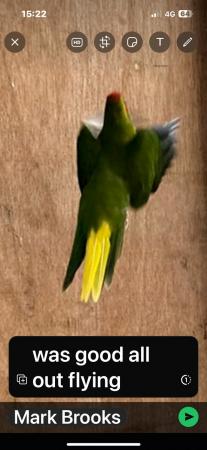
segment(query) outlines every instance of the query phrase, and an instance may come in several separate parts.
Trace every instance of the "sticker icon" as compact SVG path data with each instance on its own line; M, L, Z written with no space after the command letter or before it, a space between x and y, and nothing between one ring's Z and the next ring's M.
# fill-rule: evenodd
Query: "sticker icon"
M127 45L129 48L133 48L136 47L137 43L138 42L136 37L131 36L127 38Z
M122 47L127 51L131 53L134 53L140 50L143 44L143 41L141 36L137 33L132 31L125 34L122 39Z

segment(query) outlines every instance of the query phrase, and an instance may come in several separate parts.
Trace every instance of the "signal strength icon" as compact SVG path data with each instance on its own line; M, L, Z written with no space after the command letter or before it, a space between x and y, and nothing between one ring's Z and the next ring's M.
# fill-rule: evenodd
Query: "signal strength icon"
M160 12L154 12L156 13L152 13L151 16L153 18L161 17L162 15L162 13Z

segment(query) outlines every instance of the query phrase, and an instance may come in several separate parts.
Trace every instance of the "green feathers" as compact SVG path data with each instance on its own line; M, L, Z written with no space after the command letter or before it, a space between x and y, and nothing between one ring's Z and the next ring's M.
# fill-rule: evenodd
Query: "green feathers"
M178 126L178 119L162 126L143 130L136 130L127 110L125 103L120 94L114 93L107 97L104 116L86 121L79 134L77 145L77 155L78 177L81 194L76 233L70 258L63 286L64 290L68 287L81 263L85 258L81 298L86 303L91 296L96 303L100 296L104 283L110 285L116 263L121 253L123 242L127 208L130 206L136 209L144 205L148 200L150 194L156 191L162 178L170 164L175 152L175 132Z
M94 137L86 126L83 126L78 137L77 146L77 160L78 176L79 184L81 192L82 192L84 188L88 183L94 171L96 166L97 160L100 150L100 145L99 141Z

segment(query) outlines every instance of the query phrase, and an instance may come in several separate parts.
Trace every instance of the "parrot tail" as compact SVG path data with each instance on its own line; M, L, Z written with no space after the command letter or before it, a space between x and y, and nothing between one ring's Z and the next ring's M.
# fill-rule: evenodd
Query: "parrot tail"
M110 243L111 230L109 224L104 221L101 225L97 231L91 230L87 241L86 250L85 263L84 267L82 288L81 295L81 299L83 302L87 302L91 294L92 295L93 301L97 302L100 296L104 280L107 263L109 256L111 244Z

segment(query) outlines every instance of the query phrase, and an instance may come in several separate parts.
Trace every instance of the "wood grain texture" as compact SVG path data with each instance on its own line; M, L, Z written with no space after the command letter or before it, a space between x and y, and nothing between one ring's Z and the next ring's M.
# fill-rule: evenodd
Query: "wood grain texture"
M153 1L125 0L39 0L38 9L48 9L48 19L20 19L20 10L32 8L34 3L30 0L0 1L1 20L0 117L0 274L1 327L0 356L0 400L13 401L8 392L7 373L8 341L11 336L18 335L191 335L198 337L200 348L200 392L194 400L205 400L207 395L206 380L207 321L206 298L207 235L206 108L206 50L202 47L192 54L184 54L176 48L176 38L180 32L188 30L190 23L179 19L150 19L150 13L154 11ZM118 263L110 291L104 291L99 303L83 305L80 300L81 269L69 290L62 294L61 289L75 229L79 198L76 170L76 141L81 119L103 109L106 95L114 89L122 92L135 119L140 124L160 123L178 116L182 117L177 159L158 191L144 208L137 213L130 212L129 228L126 233L122 257ZM80 55L70 53L65 44L68 33L78 29L88 36L89 48ZM110 54L101 54L93 46L94 35L103 29L112 32L118 43ZM173 40L169 51L163 54L153 53L147 44L152 33L161 30L167 32ZM5 49L3 43L4 36L13 29L22 32L26 39L26 48L20 54L12 54ZM143 48L136 54L129 54L122 49L120 43L122 35L129 30L139 31L144 41ZM197 7L192 23L193 31L206 33L204 15L198 10L205 2L186 0L185 7ZM156 1L157 9L179 9L180 1ZM156 67L161 64L167 67Z

